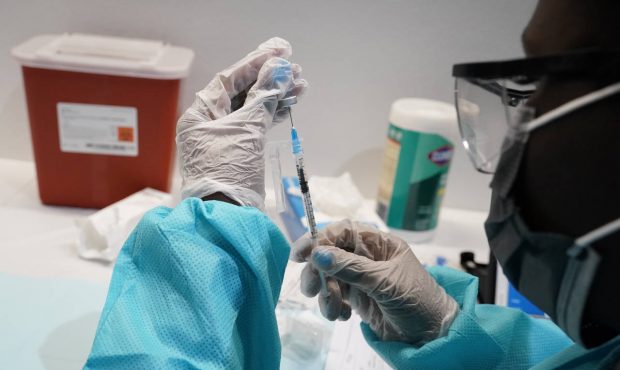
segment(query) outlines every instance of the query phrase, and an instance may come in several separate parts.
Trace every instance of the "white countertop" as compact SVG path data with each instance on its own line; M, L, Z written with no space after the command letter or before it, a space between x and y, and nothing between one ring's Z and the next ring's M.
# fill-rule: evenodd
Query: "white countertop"
M5 339L0 339L0 367L20 364L20 368L80 368L88 353L112 272L112 265L79 259L75 248L76 228L75 219L90 215L97 210L42 205L38 197L34 165L30 162L0 159L0 274L3 278L0 289L0 332ZM462 250L475 250L478 259L485 261L487 257L487 246L482 227L485 213L463 210L443 209L435 238L432 242L411 247L423 262L433 264L438 256L446 258L451 265L458 264L458 256ZM327 360L326 368L360 368L359 363L370 359L364 356L353 358L344 355L358 346L365 345L357 326L358 320L337 324L332 349ZM353 334L359 336L348 340L345 346L341 337L349 337ZM268 213L280 225L279 219L268 208ZM178 180L174 187L178 189Z

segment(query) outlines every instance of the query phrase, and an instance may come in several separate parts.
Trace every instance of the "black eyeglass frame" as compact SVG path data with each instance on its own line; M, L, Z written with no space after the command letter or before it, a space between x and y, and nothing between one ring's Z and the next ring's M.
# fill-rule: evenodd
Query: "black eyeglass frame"
M504 87L492 80L505 79L521 85L530 84L546 76L553 76L567 78L587 78L613 80L620 80L620 50L583 49L568 53L526 58L514 59L510 60L454 64L451 75L456 78L463 79L501 97L507 105L516 106L523 100L528 98L535 91L531 89L518 90Z
M462 63L453 65L452 76L457 78L490 80L495 79L509 79L518 84L527 84L535 81L547 75L554 75L572 77L620 77L620 50L608 50L584 49L568 53L508 60L470 63Z

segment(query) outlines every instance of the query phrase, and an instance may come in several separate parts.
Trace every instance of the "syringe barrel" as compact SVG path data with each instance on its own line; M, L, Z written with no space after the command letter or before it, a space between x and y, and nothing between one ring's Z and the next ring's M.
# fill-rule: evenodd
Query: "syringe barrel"
M302 195L304 202L305 211L308 224L308 228L311 233L312 237L316 237L317 232L316 227L316 223L313 210L312 203L309 192L302 194Z
M301 159L297 161L297 170L299 183L302 194L309 194L309 189L303 165L303 159L299 158Z
M301 191L309 230L311 234L312 241L314 246L317 246L318 242L318 234L309 189L306 178L303 160L303 150L296 130L293 124L291 112L289 105L289 113L292 127L291 131L292 151L295 158L299 182ZM321 283L321 292L326 296L328 295L326 279L323 273L319 271L319 275Z

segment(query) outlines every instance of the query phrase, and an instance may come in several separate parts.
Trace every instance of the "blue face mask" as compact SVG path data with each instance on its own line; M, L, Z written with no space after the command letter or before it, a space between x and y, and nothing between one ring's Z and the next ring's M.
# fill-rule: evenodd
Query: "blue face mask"
M593 242L620 230L620 218L613 221L577 239L565 235L531 231L521 216L512 196L512 190L522 159L529 132L534 129L553 121L558 117L617 93L620 85L616 84L614 89L606 88L581 97L520 126L514 126L519 129L509 132L491 185L493 189L491 207L485 227L490 246L508 279L518 290L545 312L576 342L583 344L581 334L583 312L591 286L599 266L600 256L591 246ZM521 112L524 120L532 112Z

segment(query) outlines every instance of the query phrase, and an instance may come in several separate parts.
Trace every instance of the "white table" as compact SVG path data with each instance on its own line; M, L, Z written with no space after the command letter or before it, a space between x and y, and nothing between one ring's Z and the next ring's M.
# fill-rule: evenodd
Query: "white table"
M75 219L93 214L95 210L41 205L38 196L34 163L0 159L0 278L0 369L26 368L31 369L76 369L81 367L89 351L112 272L112 266L80 259L75 249L76 226ZM458 256L463 249L475 251L481 259L486 258L486 242L482 227L484 213L444 208L441 213L439 226L435 239L430 243L414 246L414 250L421 260L433 264L437 256L445 257L450 264L458 264ZM364 351L359 346L365 346L356 319L344 323L340 322L335 325L334 339L327 360L326 369L381 368L382 363L370 349ZM354 357L346 355L352 352L367 354ZM178 178L174 187L178 189ZM270 212L273 219L275 212Z

